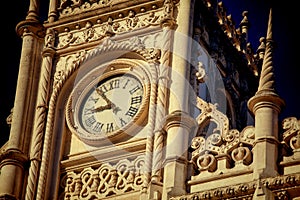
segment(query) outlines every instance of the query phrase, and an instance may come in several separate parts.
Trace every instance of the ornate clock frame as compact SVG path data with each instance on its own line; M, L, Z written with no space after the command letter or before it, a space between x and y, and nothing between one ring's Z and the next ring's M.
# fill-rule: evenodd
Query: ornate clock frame
M150 82L150 78L145 69L144 68L147 63L138 61L133 62L132 59L123 58L119 58L110 62L106 62L102 64L97 65L90 70L84 74L77 76L80 77L78 81L75 81L74 87L68 99L66 106L66 119L67 125L71 133L75 134L79 139L88 144L93 145L98 145L117 142L121 140L129 138L134 136L141 128L143 128L147 120L147 111L149 106ZM83 128L79 121L78 117L79 107L88 91L96 84L101 81L115 76L126 75L124 74L129 74L138 80L143 86L143 98L138 110L131 120L124 126L114 131L104 134L95 135L90 133Z

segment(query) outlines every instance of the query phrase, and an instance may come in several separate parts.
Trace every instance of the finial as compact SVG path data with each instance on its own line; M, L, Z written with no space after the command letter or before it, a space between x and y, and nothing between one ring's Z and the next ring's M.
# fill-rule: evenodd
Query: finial
M248 15L248 11L244 11L242 14L243 18L241 22L240 21L240 25L242 33L247 35L249 27Z
M266 39L272 41L273 36L272 35L272 9L270 9L269 16L268 26Z
M273 108L278 110L279 113L281 109L285 104L284 102L275 91L275 82L273 70L273 54L272 21L272 9L270 9L269 19L268 22L267 35L265 41L265 52L263 56L262 65L260 76L258 89L256 93L253 97L249 99L248 103L248 107L252 113L255 113L255 110L261 106L263 101L264 102L272 102L274 107Z
M265 37L260 37L259 41L260 43L259 47L258 47L256 52L257 52L258 55L260 60L261 60L263 59L266 47L266 41Z
M257 93L260 93L265 91L272 92L272 93L275 92L275 86L273 68L273 50L272 31L272 11L270 8L270 11L268 25L266 40L266 47L262 65L261 74Z

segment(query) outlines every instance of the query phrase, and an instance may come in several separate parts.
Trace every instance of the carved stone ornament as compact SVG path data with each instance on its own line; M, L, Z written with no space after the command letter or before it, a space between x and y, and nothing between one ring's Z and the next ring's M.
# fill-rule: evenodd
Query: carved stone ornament
M193 150L192 154L191 161L194 165L196 169L200 171L199 175L194 177L195 180L201 177L201 172L207 171L212 172L218 170L217 166L217 161L216 157L222 157L229 162L228 158L230 158L234 161L235 165L233 166L244 165L250 165L252 161L252 153L249 148L253 149L254 139L254 127L250 126L246 127L240 133L238 130L234 129L229 130L228 119L222 112L218 111L216 105L206 102L197 96L197 107L202 111L196 119L198 124L199 130L201 130L211 122L215 123L217 127L211 132L204 134L203 132L198 136L194 137L192 140L191 147ZM225 165L229 168L229 164Z
M61 186L63 191L60 195L60 199L67 199L71 198L82 199L97 199L106 197L118 194L122 194L126 193L140 190L143 182L143 178L144 164L145 161L144 156L140 156L131 161L126 159L122 160L115 164L105 163L97 167L92 167L86 168L80 171L69 171L62 177L61 182Z

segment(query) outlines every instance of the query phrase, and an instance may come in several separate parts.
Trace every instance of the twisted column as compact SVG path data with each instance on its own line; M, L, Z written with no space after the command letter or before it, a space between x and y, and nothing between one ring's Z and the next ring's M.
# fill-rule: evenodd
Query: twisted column
M164 137L162 127L163 126L162 121L166 114L167 108L167 100L169 73L171 53L170 50L172 38L172 32L169 26L165 26L163 29L163 42L161 60L161 64L159 70L157 99L156 106L155 126L154 141L153 159L152 172L152 180L155 182L160 182L162 177L161 176L162 163L163 159L162 154L163 156Z
M149 122L149 127L147 135L146 149L145 156L145 165L144 180L142 188L142 193L146 193L148 185L150 182L151 178L152 162L153 150L154 136L155 120L156 112L156 108L157 88L157 63L152 63L151 62L150 67L152 74L153 81L151 83L150 105L149 111L149 115L148 117L149 119L148 124Z
M56 51L53 49L55 36L54 35L54 31L48 28L45 40L45 47L43 53L43 58L39 84L38 91L38 96L36 110L35 114L33 134L32 138L30 156L30 161L31 159L29 170L28 183L26 189L26 194L25 199L30 200L34 199L36 188L36 184L38 176L41 158L41 153L45 128L45 124L47 113L47 106L49 98L50 82L52 66L53 57Z

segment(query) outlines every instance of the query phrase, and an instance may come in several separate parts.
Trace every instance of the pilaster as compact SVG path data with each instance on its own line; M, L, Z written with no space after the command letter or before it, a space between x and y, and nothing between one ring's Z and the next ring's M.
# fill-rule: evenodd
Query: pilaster
M41 154L42 150L41 148L43 141L42 141L44 133L45 124L47 113L48 104L50 88L50 82L52 67L53 56L55 55L54 44L55 35L53 29L48 29L45 38L45 44L43 52L43 57L41 71L39 81L36 110L35 111L32 139L31 143L30 158L31 161L29 169L28 181L26 189L26 200L33 199L36 191L37 181L40 164L41 158Z
M166 133L165 154L162 199L168 199L172 196L178 196L186 193L186 184L188 163L187 152L190 134L196 124L194 120L188 115L189 105L189 84L191 45L191 25L193 22L191 12L193 4L191 1L180 1L177 8L176 23L176 29L174 33L174 42L172 46L172 60L170 76L171 78L169 90L169 106L168 111L169 115L166 116L164 129Z
M176 196L181 195L186 193L186 184L188 164L187 153L189 141L190 133L193 131L197 124L195 120L186 113L181 111L175 111L167 116L165 120L165 126L164 128L167 134L166 149L166 154L164 163L164 167L163 194L162 199L168 199L172 196Z
M9 141L8 141L7 146L3 155L10 155L8 156L1 156L0 171L1 169L0 182L6 184L2 184L0 190L0 197L7 199L19 199L23 198L22 192L27 161L27 155L30 142L32 128L35 99L35 95L32 95L37 85L39 71L38 66L40 62L39 54L37 53L40 49L42 44L40 37L43 37L43 28L41 24L29 16L29 19L21 22L17 25L16 30L19 36L23 38L18 78L11 125ZM31 8L33 9L31 4Z

